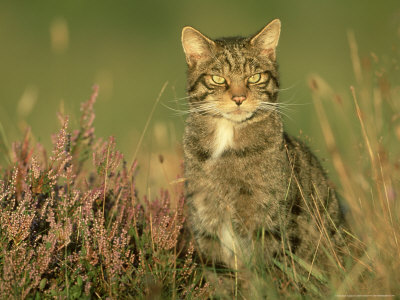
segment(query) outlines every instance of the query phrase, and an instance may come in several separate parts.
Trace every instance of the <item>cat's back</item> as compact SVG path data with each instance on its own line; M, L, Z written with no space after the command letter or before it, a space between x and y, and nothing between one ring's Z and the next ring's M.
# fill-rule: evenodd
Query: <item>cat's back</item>
M330 228L333 233L336 224L340 224L345 222L344 215L333 184L328 178L326 171L320 161L305 143L299 139L285 133L284 136L285 147L292 172L293 183L296 188L294 189L296 196L291 198L297 198L298 204L301 208L304 215L311 219L319 214L329 216L323 218L325 223L326 228Z
M309 185L316 184L322 180L324 185L326 182L326 173L318 158L313 154L308 145L301 140L297 138L286 133L284 133L283 137L285 150L287 154L288 160L293 171L294 175L296 175L299 182L306 184L304 185L311 184ZM309 188L304 186L303 188Z

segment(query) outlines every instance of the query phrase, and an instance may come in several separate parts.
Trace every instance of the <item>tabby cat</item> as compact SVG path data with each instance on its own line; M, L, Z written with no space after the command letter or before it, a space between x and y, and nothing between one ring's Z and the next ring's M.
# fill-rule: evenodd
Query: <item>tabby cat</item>
M203 258L215 265L222 265L232 270L243 270L255 265L260 257L265 261L281 261L291 252L308 263L341 265L338 255L339 235L342 219L337 198L319 161L302 142L284 132L278 101L279 79L276 52L281 26L280 20L275 19L254 36L246 38L238 37L211 40L192 27L183 27L182 42L188 67L188 93L190 112L186 122L183 142L184 152L188 221L199 251Z

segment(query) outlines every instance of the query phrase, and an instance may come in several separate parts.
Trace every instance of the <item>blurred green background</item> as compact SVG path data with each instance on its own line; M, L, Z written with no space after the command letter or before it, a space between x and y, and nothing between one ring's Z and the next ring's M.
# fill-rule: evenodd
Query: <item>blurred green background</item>
M185 60L180 41L181 28L186 25L193 26L212 38L223 36L253 34L275 18L282 20L282 32L278 50L282 87L281 100L305 105L294 106L285 125L293 135L301 130L312 138L313 149L323 148L323 140L314 137L317 123L306 78L315 73L326 79L338 92L348 92L348 88L354 81L347 37L347 31L353 29L361 54L389 55L400 38L400 0L370 1L360 0L318 1L314 0L260 1L207 1L129 1L125 0L103 1L76 0L62 1L16 1L0 0L0 120L9 144L21 136L27 125L31 126L34 138L50 149L52 133L57 132L59 125L55 112L62 110L71 116L71 127L77 127L80 103L89 98L93 84L100 85L100 93L96 107L96 135L106 137L112 135L116 137L118 147L130 162L137 147L139 139L156 98L165 82L169 83L157 107L140 150L140 158L148 175L152 173L150 165L158 154L163 154L173 171L162 172L168 181L178 172L181 158L179 152L184 118L163 105L177 108L175 99L185 97Z

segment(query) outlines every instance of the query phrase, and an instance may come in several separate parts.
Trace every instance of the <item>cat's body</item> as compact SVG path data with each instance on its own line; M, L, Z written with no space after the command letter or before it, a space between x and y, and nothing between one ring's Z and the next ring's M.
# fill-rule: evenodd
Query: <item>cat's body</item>
M187 119L183 142L185 159L186 199L188 206L189 225L202 255L212 263L222 263L230 269L243 268L252 264L258 254L268 261L285 255L287 250L310 262L314 259L326 259L322 250L317 251L320 243L335 256L335 233L341 221L339 205L334 192L329 185L325 174L317 159L304 144L286 134L276 105L279 82L275 53L280 31L280 21L274 20L253 38L235 38L212 41L188 26L183 30L182 40L188 63L188 94L190 98L191 113Z

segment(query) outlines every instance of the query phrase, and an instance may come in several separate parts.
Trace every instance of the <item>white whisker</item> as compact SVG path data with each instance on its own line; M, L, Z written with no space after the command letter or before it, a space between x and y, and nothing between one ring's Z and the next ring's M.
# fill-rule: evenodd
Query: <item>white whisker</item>
M297 87L300 82L301 81L298 81L294 83L293 84L286 88L282 88L281 90L281 88L277 89L277 91L281 91L285 92L290 90L296 87Z
M260 108L267 111L275 111L288 118L292 120L293 122L293 120L288 113L292 110L289 108L284 106L279 103L261 102Z
M192 107L188 110L191 112L198 113L203 115L207 114L220 115L220 113L213 102L207 102L205 103L192 103Z
M188 102L185 100L188 100L197 96L196 94L194 94L184 97L178 98L174 98L167 101L169 102L182 102L180 101Z
M190 110L182 110L174 108L171 107L163 103L161 103L161 105L170 110L176 113L176 115L185 115L190 113Z

